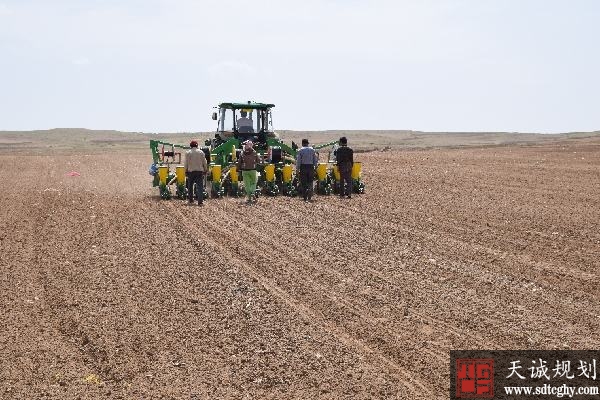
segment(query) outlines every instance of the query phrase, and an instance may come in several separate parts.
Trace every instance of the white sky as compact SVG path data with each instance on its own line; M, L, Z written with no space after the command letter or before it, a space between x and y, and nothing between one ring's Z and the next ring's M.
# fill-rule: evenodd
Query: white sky
M539 132L587 131L600 130L600 0L392 0L210 1L170 0L0 0L0 130L22 130L73 127L135 131L210 131L217 127L210 117L212 107L222 101L258 101L275 103L274 124L276 129L311 130L340 129L403 129L433 131L506 131Z

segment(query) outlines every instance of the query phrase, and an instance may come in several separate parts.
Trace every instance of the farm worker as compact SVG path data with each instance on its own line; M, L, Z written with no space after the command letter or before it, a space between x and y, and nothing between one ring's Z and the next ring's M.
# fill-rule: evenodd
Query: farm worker
M239 157L237 165L238 169L242 171L242 178L243 180L247 198L246 203L251 203L253 198L256 203L257 199L256 193L257 177L257 172L256 170L257 166L260 162L260 157L253 147L253 143L250 139L243 142L243 150Z
M241 116L237 121L237 126L238 128L243 127L252 127L253 125L252 119L248 118L247 115L247 111L243 110L241 112Z
M340 173L340 197L344 197L351 198L352 189L353 187L351 175L353 164L353 151L347 144L347 138L342 136L339 140L340 145L335 154L336 158L336 162ZM346 188L344 185L345 182Z
M203 205L204 183L205 174L208 170L207 160L204 152L198 149L198 142L193 139L190 143L191 149L186 152L184 164L185 168L188 194L188 202L193 204L193 186L195 182L198 198L198 204Z
M310 148L308 139L303 139L301 148L297 153L296 161L297 173L299 173L301 190L300 191L305 201L312 201L313 185L315 167L317 166L318 161L318 157L315 151L311 146Z

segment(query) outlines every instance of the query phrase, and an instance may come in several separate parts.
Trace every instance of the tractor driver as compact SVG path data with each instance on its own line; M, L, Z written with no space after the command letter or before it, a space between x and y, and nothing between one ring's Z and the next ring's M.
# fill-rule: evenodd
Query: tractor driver
M247 111L243 110L241 112L241 116L237 121L237 125L238 129L242 127L248 127L252 128L253 127L253 123L252 119L248 118L247 115Z

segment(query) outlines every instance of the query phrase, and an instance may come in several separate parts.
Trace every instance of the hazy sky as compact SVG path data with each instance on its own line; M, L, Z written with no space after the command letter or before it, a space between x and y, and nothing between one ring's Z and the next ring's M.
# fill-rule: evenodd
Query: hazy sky
M275 129L313 130L336 129L402 129L436 131L524 131L551 132L600 130L600 0L432 0L360 1L356 0L290 1L90 0L0 0L0 130L21 130L75 127L137 131L212 131L217 126L210 118L212 107L222 101L258 101L275 103L274 122Z

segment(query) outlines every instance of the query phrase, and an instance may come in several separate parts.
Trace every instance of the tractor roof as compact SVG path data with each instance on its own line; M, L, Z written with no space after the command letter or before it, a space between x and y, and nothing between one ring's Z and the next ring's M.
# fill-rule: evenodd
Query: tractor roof
M275 107L275 105L273 104L261 103L250 102L252 103L223 103L219 104L219 108L232 109L258 109L262 110L269 109Z

